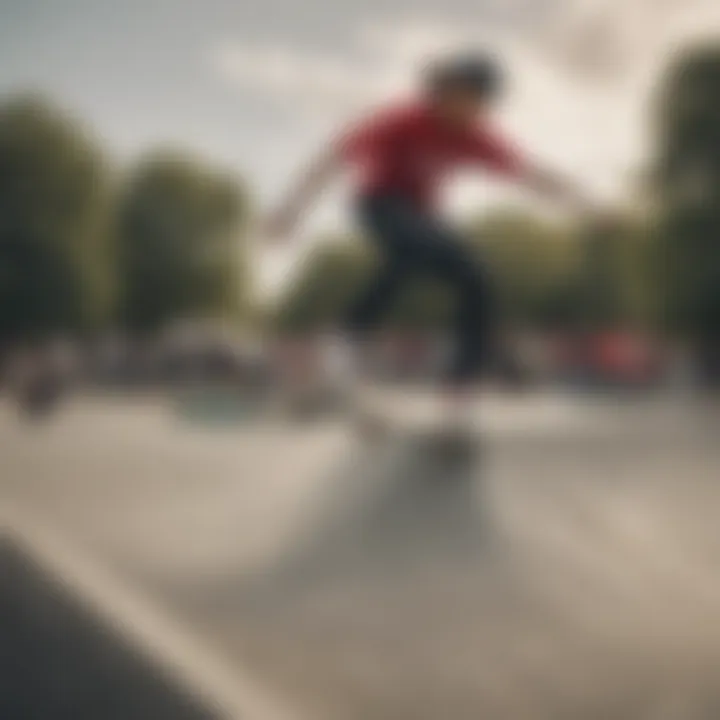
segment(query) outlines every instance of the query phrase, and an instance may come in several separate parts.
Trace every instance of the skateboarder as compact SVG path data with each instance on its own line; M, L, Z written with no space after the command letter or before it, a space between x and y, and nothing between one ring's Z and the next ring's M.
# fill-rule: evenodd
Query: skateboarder
M492 355L497 333L495 302L486 267L480 265L456 230L443 219L437 208L438 192L451 171L471 166L498 175L585 212L593 206L575 186L555 173L539 167L512 146L493 125L492 112L504 89L503 68L489 55L471 55L440 61L424 73L417 97L382 109L343 133L324 150L269 219L265 231L275 241L288 237L303 213L320 192L340 171L349 166L357 171L355 210L360 226L377 247L381 260L380 268L352 305L343 325L349 344L361 343L379 323L405 281L415 274L431 275L450 285L458 299L454 326L454 355L448 370L443 395L447 427L466 428L477 379Z

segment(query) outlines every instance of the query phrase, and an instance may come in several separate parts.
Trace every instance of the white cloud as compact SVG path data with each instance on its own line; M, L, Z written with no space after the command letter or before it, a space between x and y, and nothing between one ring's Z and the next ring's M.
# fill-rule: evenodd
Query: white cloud
M623 196L637 169L641 167L647 150L646 107L655 80L677 46L690 38L720 35L720 4L715 0L539 0L555 10L545 23L532 26L517 19L522 0L514 0L514 16L506 14L497 22L455 24L431 19L383 19L360 25L342 53L327 53L290 46L223 44L212 53L213 66L225 82L239 90L263 94L284 105L297 121L323 131L360 108L409 88L419 65L426 59L450 50L481 45L498 51L509 67L513 81L510 96L503 113L503 123L513 137L539 157L572 173L601 195L611 197ZM463 183L451 197L451 208L475 211L509 196L504 189L477 183ZM327 207L324 219L337 218L336 207ZM283 274L276 268L269 273L278 280ZM306 147L297 153L304 156L311 149Z
M286 47L264 46L237 46L228 42L214 53L214 63L223 78L238 87L266 94L283 100L292 105L314 103L318 101L332 105L346 101L356 90L365 95L373 89L373 79L356 64L343 58L318 55Z
M297 47L226 42L213 51L212 64L223 80L238 89L272 97L296 117L301 114L308 124L323 128L374 102L410 88L419 64L448 50L481 45L496 50L506 61L515 80L505 113L505 124L520 142L600 188L619 191L631 168L642 159L647 135L644 129L645 105L654 79L679 40L720 29L720 4L715 0L542 0L548 8L564 11L552 13L552 20L531 30L518 13L528 5L517 0L509 5L515 14L459 24L435 19L380 19L360 25L343 52L326 53ZM486 15L494 6L485 4Z
M342 55L324 53L311 49L277 45L224 42L212 50L210 59L213 67L223 80L237 88L262 93L305 110L318 111L357 107L410 88L418 67L429 58L435 58L454 49L479 46L503 48L497 32L491 33L486 25L459 26L430 19L400 19L378 20L361 24Z

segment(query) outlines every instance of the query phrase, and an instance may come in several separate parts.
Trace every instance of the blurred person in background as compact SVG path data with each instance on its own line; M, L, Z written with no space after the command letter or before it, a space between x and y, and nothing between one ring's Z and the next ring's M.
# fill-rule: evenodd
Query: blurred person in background
M499 336L496 302L488 269L474 256L461 235L438 213L437 200L442 184L454 170L471 167L497 174L582 212L596 213L595 205L571 182L533 163L507 141L493 123L492 114L505 89L504 68L491 55L475 54L446 59L431 66L422 77L421 89L414 98L381 109L331 141L268 220L264 231L275 242L290 236L304 212L328 183L348 166L358 171L355 195L355 212L362 230L373 240L381 259L380 268L352 304L341 333L350 356L356 355L358 344L365 342L385 315L406 281L419 273L435 277L449 285L457 298L452 359L448 365L442 395L441 427L451 438L463 437L468 429L477 380L490 363L496 363Z
M24 417L31 419L39 419L47 417L57 408L62 397L69 384L75 364L71 349L64 343L58 341L51 343L29 342L17 347L8 360L6 371L6 382L9 392L15 399Z

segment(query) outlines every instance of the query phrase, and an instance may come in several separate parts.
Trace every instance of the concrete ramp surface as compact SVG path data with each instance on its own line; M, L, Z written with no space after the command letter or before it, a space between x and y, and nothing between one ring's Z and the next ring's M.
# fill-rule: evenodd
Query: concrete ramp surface
M28 433L0 417L3 496L92 556L119 584L80 582L83 574L62 563L53 540L38 545L54 550L43 567L82 591L106 587L94 606L121 610L142 632L122 635L151 640L149 676L154 687L169 682L181 694L184 712L212 712L218 698L238 716L269 720L280 705L286 717L304 720L716 720L720 715L720 533L716 514L720 503L720 429L709 414L660 403L583 405L576 424L570 403L559 413L518 401L491 413L479 464L447 467L424 445L411 438L368 449L337 425L251 427L209 432L175 422L157 407L77 406L41 432ZM152 602L152 613L123 596L128 587Z
M408 576L415 569L427 574L431 568L456 564L486 562L491 536L484 525L490 520L483 513L478 461L475 453L466 457L446 458L438 448L436 439L422 434L405 434L372 443L359 443L329 467L328 492L318 501L313 523L275 563L270 562L263 569L261 581L249 586L256 590L265 583L275 596L287 599L288 593L310 591L320 583L351 581L374 584Z

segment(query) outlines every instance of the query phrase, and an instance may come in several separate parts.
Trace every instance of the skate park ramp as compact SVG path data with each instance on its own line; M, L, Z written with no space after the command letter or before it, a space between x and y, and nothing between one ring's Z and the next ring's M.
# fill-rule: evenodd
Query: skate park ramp
M412 437L370 448L337 428L272 427L207 433L134 409L79 408L40 436L5 427L3 493L101 562L117 579L142 590L164 617L142 615L141 630L167 621L165 613L184 629L202 641L201 651L188 652L188 643L154 642L153 667L185 666L181 684L203 703L253 679L301 720L683 720L715 720L720 714L720 581L717 574L720 449L710 417L656 405L630 403L625 406L531 418L532 406L518 405L518 423L492 413L479 458L450 466ZM226 681L221 687L205 670L221 655ZM51 577L74 577L50 563ZM102 596L98 609L117 605Z
M578 445L572 453L559 445L553 462L542 443L524 450L526 465L537 470L516 478L516 454L498 447L496 456L458 464L450 469L421 439L408 438L379 448L358 448L333 468L335 488L308 531L287 552L253 576L219 578L188 605L190 613L203 620L207 633L232 637L252 666L277 682L311 717L332 719L461 718L659 720L712 720L720 710L717 673L720 645L713 618L720 618L720 594L713 580L701 574L709 559L695 553L699 547L653 548L652 532L672 528L674 499L661 476L655 473L656 488L647 487L641 478L621 477L616 468L633 464L616 445ZM581 473L591 456L598 471L619 484L597 487ZM678 514L678 538L689 530ZM560 467L569 480L558 481ZM634 527L635 510L642 516Z
M62 562L55 546L48 552L22 532L11 533L5 521L0 542L0 715L3 720L100 720L211 720L279 717L270 707L259 709L254 700L243 694L238 676L229 673L207 651L134 598L127 591L88 565L80 566L74 552L70 566Z

